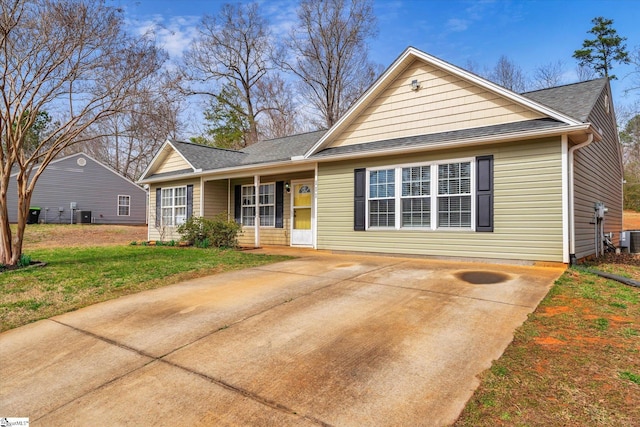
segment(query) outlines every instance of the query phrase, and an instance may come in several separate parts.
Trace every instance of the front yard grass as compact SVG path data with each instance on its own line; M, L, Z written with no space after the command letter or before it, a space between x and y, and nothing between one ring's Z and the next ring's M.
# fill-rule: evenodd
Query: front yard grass
M189 279L222 272L252 267L289 259L288 257L253 254L230 250L165 247L119 246L102 246L30 250L26 252L34 259L48 263L45 267L36 267L0 273L0 332L38 320L60 314L102 301L145 290L157 288Z
M638 426L640 418L640 289L602 278L579 269L570 269L558 279L549 293L537 309L515 333L514 339L501 358L493 363L492 367L481 375L481 383L455 425L464 426ZM633 257L612 257L594 268L640 280L640 260Z

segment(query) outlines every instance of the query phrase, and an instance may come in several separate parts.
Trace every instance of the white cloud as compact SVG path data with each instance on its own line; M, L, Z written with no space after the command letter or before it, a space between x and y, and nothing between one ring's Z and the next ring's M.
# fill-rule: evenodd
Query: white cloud
M154 15L144 20L129 21L129 24L135 33L154 38L158 46L166 50L172 59L177 60L181 59L184 52L188 47L190 43L197 35L197 26L200 21L201 17L197 16L173 16L166 18L160 15Z

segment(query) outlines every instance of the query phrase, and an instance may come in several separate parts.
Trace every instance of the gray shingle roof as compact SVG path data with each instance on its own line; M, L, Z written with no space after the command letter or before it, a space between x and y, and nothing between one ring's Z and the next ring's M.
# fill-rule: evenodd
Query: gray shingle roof
M538 119L533 120L468 129L415 136L350 145L343 146L325 149L313 155L312 158L346 154L365 153L370 151L374 151L387 149L410 148L426 148L444 142L453 142L473 138L496 135L500 135L531 130L538 130L566 126L566 124L552 119Z
M311 132L292 136L263 141L257 143L243 149L243 153L248 153L248 157L243 162L243 164L249 164L274 161L283 160L288 160L294 156L303 156L326 132L326 130Z
M596 102L607 82L606 78L599 79L582 82L541 90L523 93L522 95L534 101L545 105L553 109L565 114L582 122L586 122Z
M205 171L255 164L289 160L293 157L304 155L327 131L322 130L292 136L262 141L238 151L222 149L187 142L171 141L174 146L195 168ZM360 153L388 149L427 147L444 142L452 142L473 138L566 126L566 124L552 119L541 119L476 128L371 142L325 149L311 157L320 158L334 155ZM524 93L521 95L582 122L586 121L607 81L603 78L594 80ZM186 171L177 171L164 174L153 175L154 177L181 174Z
M198 144L176 141L170 141L173 145L196 169L211 170L235 166L241 164L242 160L247 157L247 154L238 151L222 149Z
M170 141L175 148L197 169L208 171L246 165L288 160L295 156L302 156L325 134L326 130L322 130L292 136L262 141L238 151L218 148L187 142ZM152 175L155 179L163 176L178 175L193 171L183 170Z

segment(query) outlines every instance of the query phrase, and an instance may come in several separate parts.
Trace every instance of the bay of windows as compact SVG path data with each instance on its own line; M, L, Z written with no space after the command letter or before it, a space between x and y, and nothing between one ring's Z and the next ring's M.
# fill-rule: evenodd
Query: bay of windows
M390 168L368 170L368 228L380 228L465 229L472 229L472 161L462 161L449 163L402 166Z

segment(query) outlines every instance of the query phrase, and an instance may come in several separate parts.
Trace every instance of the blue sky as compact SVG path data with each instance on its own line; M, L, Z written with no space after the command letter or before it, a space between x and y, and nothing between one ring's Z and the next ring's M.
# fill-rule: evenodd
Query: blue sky
M583 39L592 36L586 32L592 27L591 19L597 16L613 19L618 34L627 38L628 50L640 48L640 0L530 0L518 1L488 0L374 0L374 8L379 22L379 36L370 42L370 58L385 67L389 66L407 46L412 46L463 68L471 60L481 70L492 67L501 55L506 55L531 76L536 66L560 60L564 61L565 83L574 82L576 62L572 57L573 50L581 47ZM174 58L178 58L196 32L197 23L203 14L215 14L226 1L212 0L110 0L113 4L124 8L126 18L136 31L154 30L158 40ZM261 8L277 34L285 36L294 21L297 2L293 0L260 0ZM630 104L640 99L640 91L624 96L624 90L632 85L631 66L619 67L613 70L620 80L613 82L614 98L618 105Z

